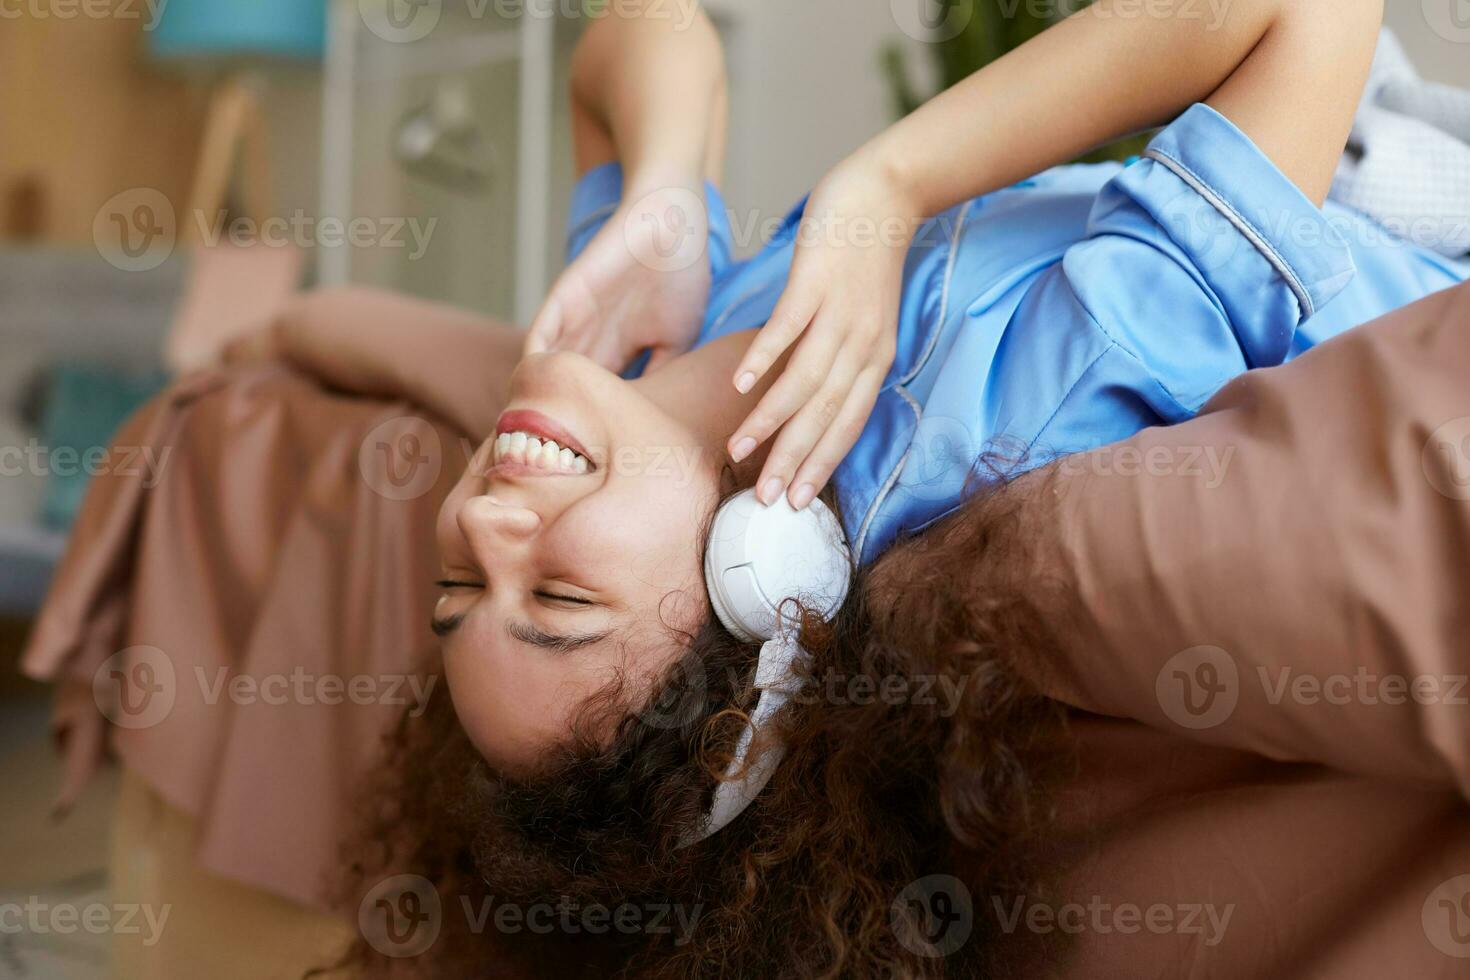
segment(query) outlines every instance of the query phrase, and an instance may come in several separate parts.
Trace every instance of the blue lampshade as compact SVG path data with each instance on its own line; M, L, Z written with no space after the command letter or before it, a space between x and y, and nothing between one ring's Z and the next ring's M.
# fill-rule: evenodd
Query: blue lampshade
M300 60L321 60L325 46L326 0L170 0L162 6L161 21L149 35L149 50L155 58L189 60L252 57L282 58Z

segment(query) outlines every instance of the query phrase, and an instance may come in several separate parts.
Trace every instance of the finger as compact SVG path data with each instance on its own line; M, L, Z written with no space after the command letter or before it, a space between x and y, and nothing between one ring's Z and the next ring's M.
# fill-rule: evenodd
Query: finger
M527 355L545 352L553 347L559 337L564 318L560 302L555 296L550 296L538 312L529 329L523 347L523 354Z
M807 506L822 490L860 436L871 414L886 372L878 367L869 367L860 372L843 406L799 468L791 482L790 503L798 510Z
M828 383L833 374L835 357L839 341L832 331L815 331L804 339L780 376L736 430L727 447L733 460L739 462L749 456L757 446L771 436ZM848 378L857 373L853 368Z
M776 306L769 320L758 332L754 341L743 357L734 374L734 385L741 394L748 393L815 318L819 305L797 294L794 287L788 286Z
M842 409L851 386L849 378L835 378L805 403L783 427L772 446L756 484L756 494L763 503L769 504L778 500L791 484L794 473L803 464Z

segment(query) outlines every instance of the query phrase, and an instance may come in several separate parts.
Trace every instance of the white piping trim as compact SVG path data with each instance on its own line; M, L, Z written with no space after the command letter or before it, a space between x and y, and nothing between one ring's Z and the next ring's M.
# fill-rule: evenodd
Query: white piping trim
M1316 311L1310 295L1295 273L1275 248L1251 226L1242 215L1182 163L1150 146L1145 152L1145 156L1161 164L1209 203L1246 238L1279 274L1293 293L1301 308L1303 320L1309 317Z
M925 350L911 370L892 386L892 390L902 397L914 413L916 425L922 421L922 409L906 388L906 384L916 377L932 354L943 331L947 316L951 282L957 257L958 241L973 201L971 198L961 207L949 243L937 325L932 332ZM860 564L867 535L879 509L899 477L912 450L912 439L874 498L860 526L854 546L855 560Z
M958 213L954 230L951 235L941 295L941 306L938 326L932 333L924 351L916 363L906 375L897 381L895 385L905 385L916 377L926 363L936 346L942 332L947 313L951 283L957 256L958 241L974 199L966 201Z

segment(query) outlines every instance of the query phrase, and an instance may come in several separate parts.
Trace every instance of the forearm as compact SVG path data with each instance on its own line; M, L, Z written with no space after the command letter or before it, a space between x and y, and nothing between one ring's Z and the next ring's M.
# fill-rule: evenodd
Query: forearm
M681 184L698 186L705 177L718 177L725 92L723 57L718 36L695 0L637 4L635 16L627 2L615 4L586 30L574 56L571 83L574 117L578 118L578 152L581 169L609 158L621 162L629 185L653 187Z
M1320 201L1330 181L1332 164L1341 150L1372 54L1382 0L1232 0L1217 22L1213 11L1189 0L1153 0L1142 7L1134 0L1100 0L958 84L888 130L860 151L906 193L919 217L927 217L961 201L1009 185L1113 139L1168 120L1193 103L1221 94L1219 109L1250 135L1307 193ZM1227 89L1221 89L1258 50L1264 71L1251 72ZM1258 116L1236 111L1246 104L1259 109L1260 126L1250 128Z
M273 325L275 355L337 389L370 396L405 399L437 415L476 438L489 433L506 400L509 377L519 359L522 333L510 325L444 305L359 286L310 292L292 303Z

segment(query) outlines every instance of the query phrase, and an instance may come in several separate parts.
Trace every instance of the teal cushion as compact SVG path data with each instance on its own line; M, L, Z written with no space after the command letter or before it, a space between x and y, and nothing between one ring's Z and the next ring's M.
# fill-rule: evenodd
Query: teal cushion
M70 527L85 495L90 477L98 472L122 472L125 465L147 476L147 462L134 447L121 447L121 451L109 450L114 433L131 414L165 386L169 377L162 371L132 375L89 364L61 364L52 370L43 412L39 462L48 480L40 517L46 526L63 531Z

